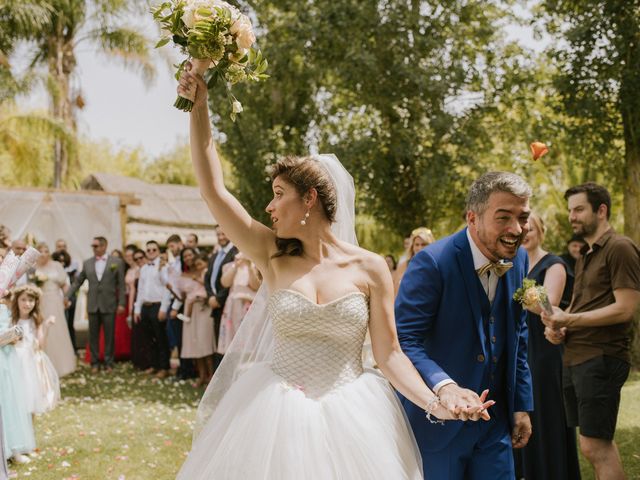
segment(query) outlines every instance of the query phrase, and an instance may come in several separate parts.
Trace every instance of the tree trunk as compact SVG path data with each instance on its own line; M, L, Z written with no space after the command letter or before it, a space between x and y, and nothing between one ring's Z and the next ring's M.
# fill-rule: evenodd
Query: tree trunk
M63 123L71 131L75 131L75 123L73 119L73 107L71 97L71 89L70 82L75 60L73 53L73 47L65 41L64 37L52 36L49 42L50 47L49 68L52 85L50 85L52 103L51 108L53 117ZM53 188L60 188L67 177L69 164L69 150L63 141L56 140L54 146L54 167Z
M627 144L625 154L624 207L624 229L625 235L629 236L636 244L640 245L640 213L639 209L640 203L640 146L636 145L632 146Z

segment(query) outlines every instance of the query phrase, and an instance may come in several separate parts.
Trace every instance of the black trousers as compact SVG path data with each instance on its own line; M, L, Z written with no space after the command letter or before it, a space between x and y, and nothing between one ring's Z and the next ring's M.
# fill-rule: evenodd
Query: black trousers
M212 320L214 323L214 333L216 344L219 339L220 335L221 319L223 308L218 308L213 310L212 311ZM224 356L216 351L215 351L213 355L213 362L214 372L218 368Z
M74 323L74 319L76 303L76 294L69 299L71 303L69 308L65 310L65 314L67 325L71 340L74 351L78 350L77 349L75 334Z
M176 342L176 346L178 350L179 364L176 374L179 379L183 380L197 377L197 375L194 363L192 359L185 359L181 357L182 343L182 337L183 323L181 320L169 318L167 322L167 328L171 329L171 333L174 337ZM180 307L179 313L183 313L183 307Z
M160 310L160 302L148 305L143 305L141 311L141 323L147 336L151 341L151 364L154 369L159 370L168 370L170 367L170 353L166 329L166 321L160 322L158 319L158 314Z
M89 337L91 365L95 367L100 363L99 358L99 347L100 329L103 328L104 332L104 364L109 367L113 366L114 360L115 338L115 312L109 312L109 313L97 311L98 312L88 314L89 318Z

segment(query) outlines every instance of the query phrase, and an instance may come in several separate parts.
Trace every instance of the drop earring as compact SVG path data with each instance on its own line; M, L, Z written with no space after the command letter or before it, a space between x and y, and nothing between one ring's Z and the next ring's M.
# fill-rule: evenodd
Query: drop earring
M308 210L305 214L304 219L300 221L300 224L303 226L305 226L309 217L309 212Z

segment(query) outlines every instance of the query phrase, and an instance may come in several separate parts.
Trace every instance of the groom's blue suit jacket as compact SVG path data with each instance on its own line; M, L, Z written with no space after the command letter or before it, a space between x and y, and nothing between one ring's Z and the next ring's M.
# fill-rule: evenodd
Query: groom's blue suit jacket
M483 292L475 269L466 229L435 243L422 250L412 259L402 280L395 307L398 336L402 348L427 384L431 388L443 380L451 378L460 386L480 393L486 387L487 369L492 358L481 306ZM521 285L527 271L528 260L523 248L513 260L514 265L499 281L507 283L498 286L505 289L506 304L502 308L504 319L504 384L501 388L511 420L513 412L533 410L531 377L527 361L527 328L522 307L512 299L513 294ZM402 399L408 417L422 451L437 451L447 446L464 424L460 421L447 421L444 426L430 423L426 420L424 411L406 399Z

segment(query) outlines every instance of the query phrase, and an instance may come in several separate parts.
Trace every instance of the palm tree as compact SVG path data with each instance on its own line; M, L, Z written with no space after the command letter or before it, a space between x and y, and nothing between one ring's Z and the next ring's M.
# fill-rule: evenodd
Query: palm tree
M97 52L119 61L126 67L139 71L145 80L150 80L155 73L150 54L150 41L134 27L126 24L133 18L138 18L147 5L139 0L47 0L51 10L49 20L40 28L33 31L31 38L36 44L35 54L31 60L31 66L45 66L48 73L47 87L51 101L51 114L72 132L76 131L75 117L77 109L82 107L84 103L78 89L74 89L72 85L77 81L76 69L77 65L76 53L79 45L88 42ZM57 140L54 151L54 167L53 186L58 189L68 177L69 162L73 158L64 142Z
M13 98L16 94L27 92L31 85L32 75L26 75L22 78L16 78L11 71L10 57L19 42L28 38L33 32L38 30L49 21L51 10L46 0L0 0L0 102Z
M18 77L13 73L10 61L17 45L22 41L30 39L34 32L39 31L49 22L52 11L51 6L46 0L0 0L0 183L7 185L30 185L45 186L50 184L51 178L45 174L44 165L51 160L51 145L57 140L70 152L75 152L75 140L66 127L60 122L41 112L20 112L16 107L14 99L16 95L28 93L39 77L31 68Z
M52 146L55 142L59 142L74 156L76 145L75 136L60 122L50 117L47 112L20 112L12 101L5 101L0 104L0 184L11 186L32 186L45 187L51 184L52 176L50 171L47 167L53 159Z

